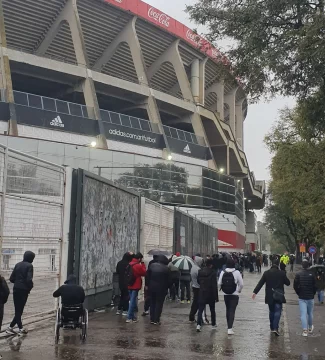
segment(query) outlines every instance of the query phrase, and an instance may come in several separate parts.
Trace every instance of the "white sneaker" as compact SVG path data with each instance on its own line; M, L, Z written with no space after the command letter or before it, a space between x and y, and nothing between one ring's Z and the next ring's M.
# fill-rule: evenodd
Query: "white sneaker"
M233 329L228 329L228 335L234 335L234 333Z
M201 332L201 326L199 325L197 325L196 330L197 332Z
M128 314L127 310L126 312L125 310L122 314L122 316L127 316Z
M314 325L312 325L312 327L308 329L308 333L311 334L313 333L314 329Z
M122 311L121 310L117 310L116 315L121 315L122 313Z
M302 336L304 337L308 337L308 331L306 330L304 330Z
M24 328L23 328L19 330L18 333L19 336L23 336L28 334L28 330Z
M14 328L8 327L6 330L6 334L11 335L17 335L18 332L13 329Z

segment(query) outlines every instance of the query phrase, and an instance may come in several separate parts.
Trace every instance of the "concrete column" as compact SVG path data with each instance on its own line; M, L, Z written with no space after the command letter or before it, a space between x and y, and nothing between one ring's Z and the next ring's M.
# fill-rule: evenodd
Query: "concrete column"
M198 59L194 59L191 65L191 87L194 100L195 103L198 103L200 98L200 60Z
M221 80L215 83L206 90L206 95L213 92L217 94L217 102L213 107L219 114L220 119L223 121L224 121L224 101L225 103L224 96L224 81L222 78Z
M230 150L229 145L229 141L228 139L227 148L227 157L226 162L227 160L226 173L228 175L230 175Z
M60 29L62 22L67 21L69 25L71 33L74 48L78 65L85 68L85 78L80 84L82 88L86 106L93 109L93 114L88 114L90 118L98 121L99 125L100 134L98 138L99 146L104 149L107 149L107 143L98 103L96 92L91 72L87 70L89 66L84 39L77 7L77 0L68 0L60 13L37 48L36 53L41 56L45 54Z
M147 74L146 75L145 63L142 55L140 43L137 35L135 26L137 17L133 17L125 27L122 31L105 50L101 56L96 62L93 68L94 70L99 71L106 65L113 56L123 42L128 44L138 78L140 84L148 85Z
M235 88L225 96L224 102L228 104L229 108L229 124L233 133L235 138L236 138L236 96L237 88Z
M192 102L194 101L191 88L180 54L178 48L180 40L176 40L150 67L147 71L148 76L148 80L152 79L155 74L164 63L169 62L173 65L181 91L182 91L183 98Z
M9 135L18 136L18 130L14 100L13 88L11 74L9 58L6 53L7 46L5 28L3 11L2 0L0 0L0 89L4 89L5 99L9 103L10 115L10 119L8 125L8 131Z
M244 119L242 108L243 103L245 99L243 99L236 103L236 139L238 144L241 148L243 151L244 146L243 129L244 123L243 125Z
M205 103L205 72L206 64L208 60L208 58L203 59L205 60L200 61L199 70L199 103L203 105L204 107Z

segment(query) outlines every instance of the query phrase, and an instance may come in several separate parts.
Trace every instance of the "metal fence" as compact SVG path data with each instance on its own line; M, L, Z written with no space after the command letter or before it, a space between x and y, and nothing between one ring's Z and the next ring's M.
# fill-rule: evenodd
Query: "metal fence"
M22 261L24 252L28 250L35 252L34 269L34 287L31 292L24 313L24 319L48 313L54 310L56 304L52 296L54 289L59 286L61 248L63 217L64 187L65 171L62 167L0 145L0 202L1 206L0 221L1 274L8 280L16 263ZM10 284L11 294L5 309L4 325L12 319L14 312L14 308L12 296L12 284Z
M110 123L127 127L140 130L156 133L159 133L159 129L157 124L153 123L148 120L135 117L106 110L100 110L102 121L105 122Z
M61 100L38 95L17 91L13 91L15 103L21 105L55 112L60 113L76 116L87 118L94 118L94 113L93 109L84 105L65 101Z
M200 136L198 136L192 133L164 125L163 127L165 133L167 137L169 137L184 141L198 145L205 146L206 146L206 144L204 138Z

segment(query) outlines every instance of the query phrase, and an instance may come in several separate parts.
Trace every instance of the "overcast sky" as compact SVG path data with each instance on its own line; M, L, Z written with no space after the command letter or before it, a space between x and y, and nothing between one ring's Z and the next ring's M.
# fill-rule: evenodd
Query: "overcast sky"
M288 98L277 98L272 101L267 103L261 103L249 106L248 111L248 115L245 121L244 139L245 141L245 150L251 171L253 171L258 180L269 180L269 173L268 169L271 157L266 148L263 142L264 137L269 131L278 116L278 110L287 106L293 107L293 100ZM197 26L189 21L188 16L184 11L186 5L194 4L196 0L143 0L146 2L156 7L186 25L192 28L196 28Z

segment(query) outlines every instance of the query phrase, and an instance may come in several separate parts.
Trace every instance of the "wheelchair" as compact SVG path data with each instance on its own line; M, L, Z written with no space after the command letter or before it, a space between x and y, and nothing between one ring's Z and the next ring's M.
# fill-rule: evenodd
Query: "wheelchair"
M64 305L62 304L61 308L59 307L56 314L55 333L55 343L58 344L60 336L60 328L73 330L80 329L81 333L80 337L83 342L87 339L88 323L88 310L83 308L83 304L69 305Z

